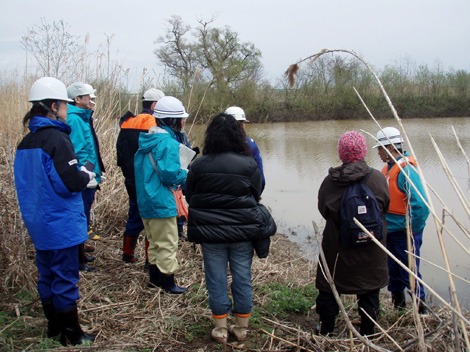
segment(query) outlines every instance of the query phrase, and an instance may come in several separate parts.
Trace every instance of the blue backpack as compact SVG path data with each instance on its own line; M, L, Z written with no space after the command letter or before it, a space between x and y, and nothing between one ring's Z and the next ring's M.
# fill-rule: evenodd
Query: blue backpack
M353 218L355 218L378 240L383 239L383 218L376 198L366 183L372 172L372 168L367 175L359 182L347 186L342 196L339 216L340 218L340 243L347 248L364 245L373 242L366 233L354 222Z

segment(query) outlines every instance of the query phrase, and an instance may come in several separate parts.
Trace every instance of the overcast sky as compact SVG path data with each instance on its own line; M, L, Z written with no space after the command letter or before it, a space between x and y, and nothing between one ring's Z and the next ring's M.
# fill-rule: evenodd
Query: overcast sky
M21 36L25 34L28 27L39 23L42 16L49 22L63 20L69 24L71 33L83 37L90 35L90 50L107 40L105 34L114 36L112 42L112 54L126 67L139 73L145 67L158 73L163 72L153 52L156 46L155 39L164 34L168 19L173 15L180 15L184 22L194 27L198 18L208 19L213 15L217 15L214 27L228 26L239 35L240 40L252 42L261 51L265 77L273 81L280 78L289 65L324 48L354 50L378 70L408 58L417 64L426 64L433 68L439 63L446 69L452 68L470 71L470 0L314 0L294 1L240 0L235 1L183 0L164 1L148 0L82 0L78 1L54 0L25 1L21 0L0 0L0 70L16 67L22 69L25 64L25 54L20 45Z

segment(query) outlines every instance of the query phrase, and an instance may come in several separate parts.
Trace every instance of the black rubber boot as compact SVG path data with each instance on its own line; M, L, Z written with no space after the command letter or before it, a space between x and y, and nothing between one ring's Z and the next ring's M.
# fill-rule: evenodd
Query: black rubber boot
M135 263L137 260L137 256L134 254L137 242L137 238L126 236L128 235L124 234L123 241L123 253L122 260L127 263Z
M71 309L66 311L58 311L56 312L59 323L61 327L61 332L60 341L63 346L72 345L76 345L90 343L94 341L96 337L96 335L84 333L79 323L77 307Z
M149 261L148 254L149 242L146 237L145 240L145 258L146 258L144 266L144 271L147 271L150 264Z
M59 336L61 331L59 322L58 321L56 314L56 310L52 303L51 302L47 302L47 303L42 302L44 312L45 316L48 321L47 337L50 338L54 338Z
M79 271L86 272L93 272L97 270L99 269L96 267L92 267L84 263L79 263Z
M187 289L186 287L180 287L176 285L174 278L174 274L168 275L162 273L162 287L164 291L170 294L181 294L188 290Z
M153 264L149 264L148 266L149 274L149 281L148 288L151 289L156 289L157 287L161 288L163 287L163 283L162 274L157 266Z
M318 329L317 327L317 333L320 335L326 336L334 332L335 322L336 317L334 316L328 316L320 315L320 325Z
M404 291L392 291L392 301L396 310L398 311L402 311L406 309L406 299Z
M360 334L364 336L367 335L373 335L375 332L375 325L368 317L364 316L361 318L360 333Z
M428 310L427 306L423 300L419 299L418 302L418 313L421 315L427 315L429 314L429 310Z
M85 263L87 263L91 262L95 260L95 256L89 256L85 255L84 259Z
M94 267L89 266L85 263L93 261L95 258L93 257L90 261L90 257L89 257L85 255L84 244L81 244L77 247L79 247L78 255L79 261L79 270L85 272L92 272L98 269Z
M188 239L186 235L184 234L184 230L183 225L179 225L179 224L177 225L178 229L178 234L179 238L185 241L189 240Z

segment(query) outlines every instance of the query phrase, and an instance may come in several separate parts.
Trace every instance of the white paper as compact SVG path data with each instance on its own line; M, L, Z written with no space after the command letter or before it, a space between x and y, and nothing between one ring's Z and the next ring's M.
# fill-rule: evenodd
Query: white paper
M179 147L179 151L181 168L186 169L188 168L189 164L195 155L196 153L190 148L180 143Z

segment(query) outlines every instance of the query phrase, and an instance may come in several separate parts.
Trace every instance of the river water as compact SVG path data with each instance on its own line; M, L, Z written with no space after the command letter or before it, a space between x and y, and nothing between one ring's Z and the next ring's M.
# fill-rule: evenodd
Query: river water
M247 134L256 140L262 155L266 180L266 188L263 194L263 203L270 207L278 225L278 230L300 245L304 252L312 259L316 260L318 245L314 233L312 221L322 228L324 223L317 207L317 196L319 187L329 168L340 164L337 154L337 143L342 133L349 130L363 130L375 135L378 128L372 120L362 121L328 121L264 124L247 124ZM434 188L450 210L469 228L469 218L454 191L442 167L436 152L432 145L429 134L433 136L464 193L468 198L470 177L466 160L457 143L452 131L453 125L459 137L464 150L470 154L470 118L429 118L427 119L410 119L403 122L427 182ZM443 236L446 249L453 273L470 280L470 256L445 232ZM430 215L425 229L422 250L422 258L444 268L444 262L433 219ZM447 273L423 261L421 271L424 281L449 302L449 281ZM369 165L380 170L384 165L372 147L375 143L372 137L365 134L369 148L366 160ZM459 299L466 308L470 308L470 285L459 279L455 279ZM458 228L450 218L446 216L445 223L470 252L470 241ZM438 216L442 218L442 207L436 196L431 196ZM394 120L382 121L382 126L397 126Z

